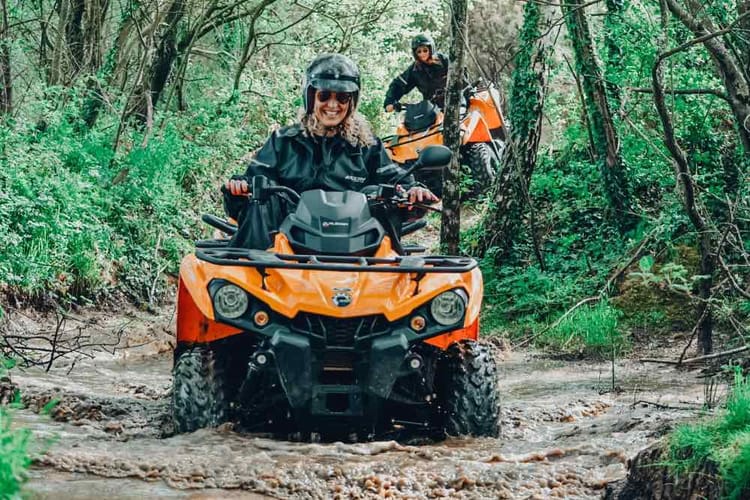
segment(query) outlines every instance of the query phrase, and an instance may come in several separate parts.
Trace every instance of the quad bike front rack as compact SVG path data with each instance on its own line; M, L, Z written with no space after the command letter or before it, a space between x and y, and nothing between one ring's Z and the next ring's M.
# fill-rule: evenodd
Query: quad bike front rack
M264 275L266 269L314 270L323 271L360 272L411 273L423 274L434 273L465 273L477 267L477 261L471 257L455 256L418 256L374 257L326 255L302 255L275 253L259 250L238 248L216 247L207 247L197 248L195 254L197 258L215 265L257 268Z

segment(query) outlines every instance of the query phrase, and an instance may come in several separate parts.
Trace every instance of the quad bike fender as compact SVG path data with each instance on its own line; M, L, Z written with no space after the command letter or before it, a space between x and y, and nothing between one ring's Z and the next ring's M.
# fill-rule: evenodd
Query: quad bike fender
M185 283L181 277L178 287L177 320L177 343L207 343L237 334L242 331L237 328L214 321L211 307L206 311L199 307Z
M181 261L178 290L177 319L177 341L189 343L207 343L234 335L243 331L238 328L215 321L212 301L208 291L208 282L216 275L208 269L212 265L197 259L192 253ZM242 282L238 277L224 276L229 280L236 282ZM225 272L232 273L231 268ZM243 271L243 275L247 273Z
M410 134L403 129L404 135L401 135L402 130L399 130L399 134L391 141L385 144L386 149L392 161L401 164L411 161L415 161L419 156L422 150L431 145L443 145L441 129L438 127L432 127L425 131Z
M475 143L483 143L492 141L492 136L488 125L485 119L480 112L474 110L465 117L461 124L462 136L462 144Z
M467 339L474 340L478 339L479 325L479 319L483 295L483 280L480 270L475 268L470 274L470 278L465 281L469 298L469 302L466 309L466 316L463 328L458 329L426 340L425 343L435 346L442 350L446 350L452 344L461 340Z
M470 108L479 112L483 117L488 126L491 130L499 128L504 125L501 114L498 110L499 102L499 95L494 87L492 90L479 92L477 95L470 98Z
M377 314L382 314L392 322L408 316L411 312L441 293L454 288L464 288L471 299L466 309L474 310L475 298L471 295L479 291L477 298L481 303L481 273L477 268L462 274L444 273L428 273L418 282L409 274L387 273L318 271L314 272L286 269L270 270L266 281L268 290L244 288L275 311L291 319L301 312L305 312L339 318ZM339 287L348 287L351 303L345 307L338 306L331 300ZM283 254L293 253L288 241L283 234L276 234L274 251ZM390 257L396 255L390 244L390 238L386 237L374 257Z

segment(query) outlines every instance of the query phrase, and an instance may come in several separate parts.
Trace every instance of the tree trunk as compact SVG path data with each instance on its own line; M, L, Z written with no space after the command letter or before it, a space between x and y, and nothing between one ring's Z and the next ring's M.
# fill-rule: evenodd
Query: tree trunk
M500 174L496 177L492 192L491 208L483 221L483 229L476 253L480 256L495 248L498 261L510 251L521 224L521 220L528 201L528 186L536 164L539 143L541 135L543 110L547 89L546 73L552 41L550 23L551 11L549 6L535 2L526 2L523 23L520 34L520 48L515 57L515 69L512 76L509 115L511 125L508 148L503 158Z
M85 67L89 73L95 73L100 69L103 63L103 56L104 52L103 43L103 29L109 6L109 0L87 0L85 15L85 23L82 42L83 46L82 55Z
M167 82L178 54L177 47L177 38L178 26L185 13L185 0L173 0L168 9L164 19L156 19L155 23L164 29L156 29L154 51L147 50L144 56L150 58L133 95L128 114L133 117L141 124L145 123L152 109L156 107Z
M635 222L630 205L627 180L619 150L619 140L610 109L603 77L584 7L580 4L562 3L562 9L573 46L577 71L582 81L589 117L589 121L594 135L595 147L602 174L603 187L614 215L614 219L621 232L625 232L632 228Z
M118 31L118 35L109 50L103 64L99 66L95 77L89 77L86 83L87 95L82 107L81 117L88 129L93 128L97 120L102 107L105 101L105 91L114 81L123 48L126 44L134 23L134 19L139 11L138 5L134 5L129 11L124 12Z
M711 232L696 196L696 191L686 155L677 142L672 122L664 100L661 63L670 56L680 52L680 48L660 53L652 69L652 84L655 104L664 129L664 141L675 162L676 181L681 190L684 206L689 219L695 230L698 240L700 259L699 271L701 278L698 284L699 306L699 321L697 327L699 344L703 353L708 355L712 350L712 332L713 320L710 300L715 268ZM662 21L665 40L667 31L666 4L672 0L662 0L660 4L662 9Z
M606 0L607 11L604 22L605 32L605 42L607 58L605 66L606 84L609 97L616 115L622 111L621 94L619 85L616 82L622 81L621 76L623 54L619 41L625 35L622 28L624 24L622 18L622 14L627 7L627 0Z
M2 17L0 27L0 116L9 115L12 113L12 80L10 50L10 30L8 18L8 12L6 0L0 0L0 14Z
M466 38L468 34L467 25L467 0L452 0L452 8L451 25L452 39L450 51L450 63L443 134L445 145L450 148L453 154L449 167L444 179L441 233L441 247L443 252L452 255L459 254L460 228L460 200L459 185L460 167L459 150L461 145L460 122L460 108L462 96L463 78L465 63Z
M38 15L40 27L39 42L39 66L42 70L46 81L50 81L50 71L51 67L47 50L50 45L47 17L44 11L44 0L38 0Z
M68 51L66 44L66 29L70 16L70 5L68 0L60 0L58 7L58 12L59 22L54 44L52 48L52 56L51 65L48 74L48 84L53 86L62 83L62 77L66 70Z
M750 0L736 0L738 21L739 35L735 36L734 40L739 52L740 58L740 63L746 78L750 78L750 47L750 40L748 40L747 35L750 31Z
M84 66L83 20L86 9L86 4L85 0L69 0L69 13L64 25L67 47L70 56L69 58L73 72L78 73Z

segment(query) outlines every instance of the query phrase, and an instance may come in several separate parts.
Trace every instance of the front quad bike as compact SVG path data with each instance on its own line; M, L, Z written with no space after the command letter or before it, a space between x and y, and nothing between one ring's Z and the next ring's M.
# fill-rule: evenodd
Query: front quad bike
M498 432L497 368L488 348L477 343L479 313L483 294L482 277L474 258L419 255L425 249L401 244L399 236L424 226L424 220L407 222L406 215L427 207L410 205L393 185L372 186L366 193L313 190L298 194L283 186L270 186L263 177L254 177L250 202L262 205L280 194L297 203L296 211L286 217L268 250L230 247L227 240L199 240L195 253L184 258L180 269L173 395L173 416L176 432L186 432L232 419L248 430L329 439L367 438L407 434L496 436ZM451 156L446 147L427 148L411 170L447 164ZM228 222L206 215L203 220L223 231L235 230Z
M495 175L495 169L501 159L504 148L505 135L504 122L500 105L499 91L492 84L484 85L480 79L467 89L468 105L461 115L462 146L460 151L462 164L467 167L471 175L471 183L468 195L474 197L478 196L491 185ZM443 113L430 101L425 100L415 104L397 104L396 109L405 111L403 118L397 129L396 134L385 139L384 143L392 160L406 168L417 159L421 151L428 145L443 145ZM423 183L437 195L442 196L442 175L424 170L416 174L418 180Z

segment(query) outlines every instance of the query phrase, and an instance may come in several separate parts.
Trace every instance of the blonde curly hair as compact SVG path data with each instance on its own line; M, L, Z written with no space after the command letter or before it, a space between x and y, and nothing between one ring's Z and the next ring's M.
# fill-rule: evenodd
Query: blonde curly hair
M308 136L316 135L321 136L327 135L332 129L335 134L340 136L353 146L357 146L364 147L376 144L376 138L366 118L355 110L351 113L336 127L330 128L323 126L315 116L314 113L306 114L305 109L300 109L299 118L304 134Z

